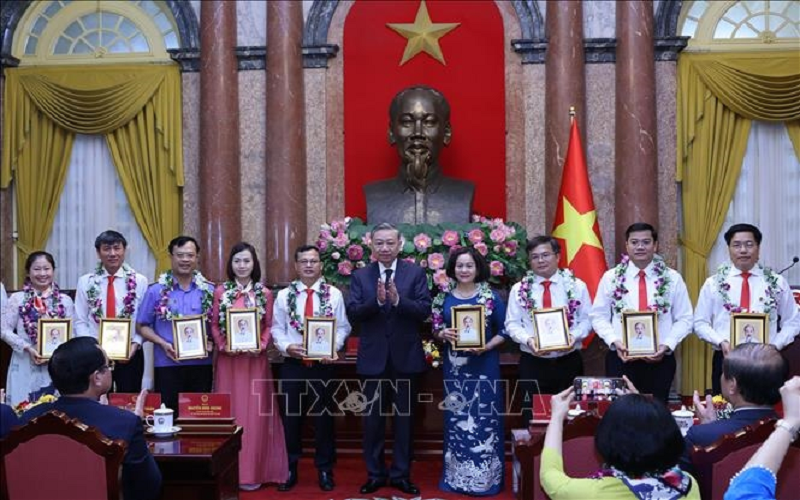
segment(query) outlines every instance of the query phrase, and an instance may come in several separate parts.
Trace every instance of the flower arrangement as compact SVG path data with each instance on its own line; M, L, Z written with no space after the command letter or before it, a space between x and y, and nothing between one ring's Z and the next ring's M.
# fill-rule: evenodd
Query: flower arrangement
M728 277L731 271L732 266L730 262L726 262L719 266L715 278L718 292L722 299L724 309L732 313L748 312L747 310L733 303L729 294L731 286L728 282ZM761 266L763 274L767 287L764 293L764 297L758 299L763 303L762 312L770 315L776 309L777 299L781 290L778 281L778 275L769 268ZM752 306L749 312L753 312L755 310Z
M423 349L426 361L428 365L434 368L438 368L441 364L441 355L438 347L436 343L432 340L428 339L423 341Z
M712 403L716 412L717 420L729 419L734 407L721 395L715 395L712 399Z
M653 262L653 271L656 277L655 282L656 291L651 300L653 303L649 305L648 309L655 312L659 315L669 312L671 305L668 298L670 289L671 280L669 276L669 270L663 258L659 255L655 255ZM630 262L630 258L627 254L623 254L619 264L614 269L614 289L611 294L612 306L613 311L617 314L621 313L627 308L624 299L625 295L629 293L626 283L626 279L625 275Z
M13 410L18 416L21 415L26 411L36 406L41 404L50 403L56 401L57 397L52 394L45 394L41 396L35 402L31 402L27 400L22 401L13 407Z
M527 270L527 259L525 253L527 233L520 225L500 219L491 219L475 215L471 223L430 225L426 224L415 225L403 224L397 226L404 241L398 258L415 263L426 269L429 289L433 292L449 290L450 280L446 275L445 269L449 253L460 247L473 247L486 258L490 269L490 284L497 286L504 286L517 281ZM347 285L353 272L364 267L374 261L371 252L371 226L367 226L358 218L346 217L321 226L317 242L323 263L323 274L328 282L337 285Z
M90 278L90 286L87 292L87 301L89 305L89 313L91 318L98 324L104 315L104 304L100 297L101 291L101 286L106 279L103 273L103 268L102 263L98 263L93 273ZM136 298L136 272L127 263L123 263L122 267L125 281L126 294L123 298L123 310L117 314L117 318L131 318L135 312Z
M49 318L64 318L66 315L66 310L61 301L61 295L60 290L57 284L53 281L52 288L52 292L48 298L41 298L38 292L34 289L30 279L26 279L23 288L24 294L24 298L19 310L19 315L23 321L23 327L28 336L30 343L35 346L38 341L38 321L40 317ZM41 307L37 307L37 299L41 302Z

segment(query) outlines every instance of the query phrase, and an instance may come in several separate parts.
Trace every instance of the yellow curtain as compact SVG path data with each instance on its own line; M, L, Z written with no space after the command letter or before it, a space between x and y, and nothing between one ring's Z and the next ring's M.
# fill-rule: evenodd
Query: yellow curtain
M18 212L31 214L30 220L35 219L35 228L20 226L20 257L24 258L30 251L43 247L52 227L54 213L62 189L73 136L77 133L106 135L114 160L136 220L157 259L157 272L169 267L165 249L168 240L180 231L181 205L180 188L183 184L182 131L180 88L181 82L178 66L171 65L131 65L34 67L6 69L6 76L2 166L0 170L0 187L8 187L12 178L17 177L19 192L34 191L43 183L47 183L53 213L40 218L42 204L33 199L18 197ZM48 158L44 158L36 145L50 135L65 134L63 152L47 145ZM50 172L52 177L41 175Z
M681 54L678 64L678 138L677 180L682 182L683 206L683 231L681 241L684 251L684 277L691 296L695 301L708 274L707 259L730 204L740 172L750 128L751 120L784 121L797 151L799 142L793 128L800 117L800 54L793 52L746 53ZM693 337L682 344L682 394L710 386L711 354L709 346Z

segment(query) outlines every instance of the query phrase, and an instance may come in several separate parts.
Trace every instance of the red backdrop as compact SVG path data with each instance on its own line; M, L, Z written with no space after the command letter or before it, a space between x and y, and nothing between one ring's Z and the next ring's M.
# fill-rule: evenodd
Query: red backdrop
M472 211L491 217L505 217L505 106L503 25L501 16L494 2L428 0L426 4L432 23L462 23L439 40L446 66L423 52L399 67L408 40L387 27L386 23L413 23L420 5L419 1L356 1L345 20L343 50L344 63L345 163L345 214L365 218L366 208L362 187L366 183L395 176L399 165L397 153L387 142L388 109L391 99L400 89L417 84L429 85L443 92L451 105L452 143L441 153L440 162L446 175L472 181L477 185Z

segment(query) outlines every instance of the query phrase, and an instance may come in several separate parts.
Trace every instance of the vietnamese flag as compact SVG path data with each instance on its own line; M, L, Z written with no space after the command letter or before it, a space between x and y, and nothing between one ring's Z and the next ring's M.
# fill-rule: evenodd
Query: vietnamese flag
M588 172L577 123L573 117L571 124L569 144L563 170L561 187L559 192L552 236L559 240L562 249L558 266L571 269L575 275L586 283L593 300L600 280L607 267ZM594 336L593 332L584 342L584 347L588 346Z

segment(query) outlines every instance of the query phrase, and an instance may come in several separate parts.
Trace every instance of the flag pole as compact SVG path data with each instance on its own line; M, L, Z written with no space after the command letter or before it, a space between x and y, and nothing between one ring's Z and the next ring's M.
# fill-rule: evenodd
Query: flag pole
M572 124L574 120L576 115L576 111L575 106L570 106L569 108L570 124Z

